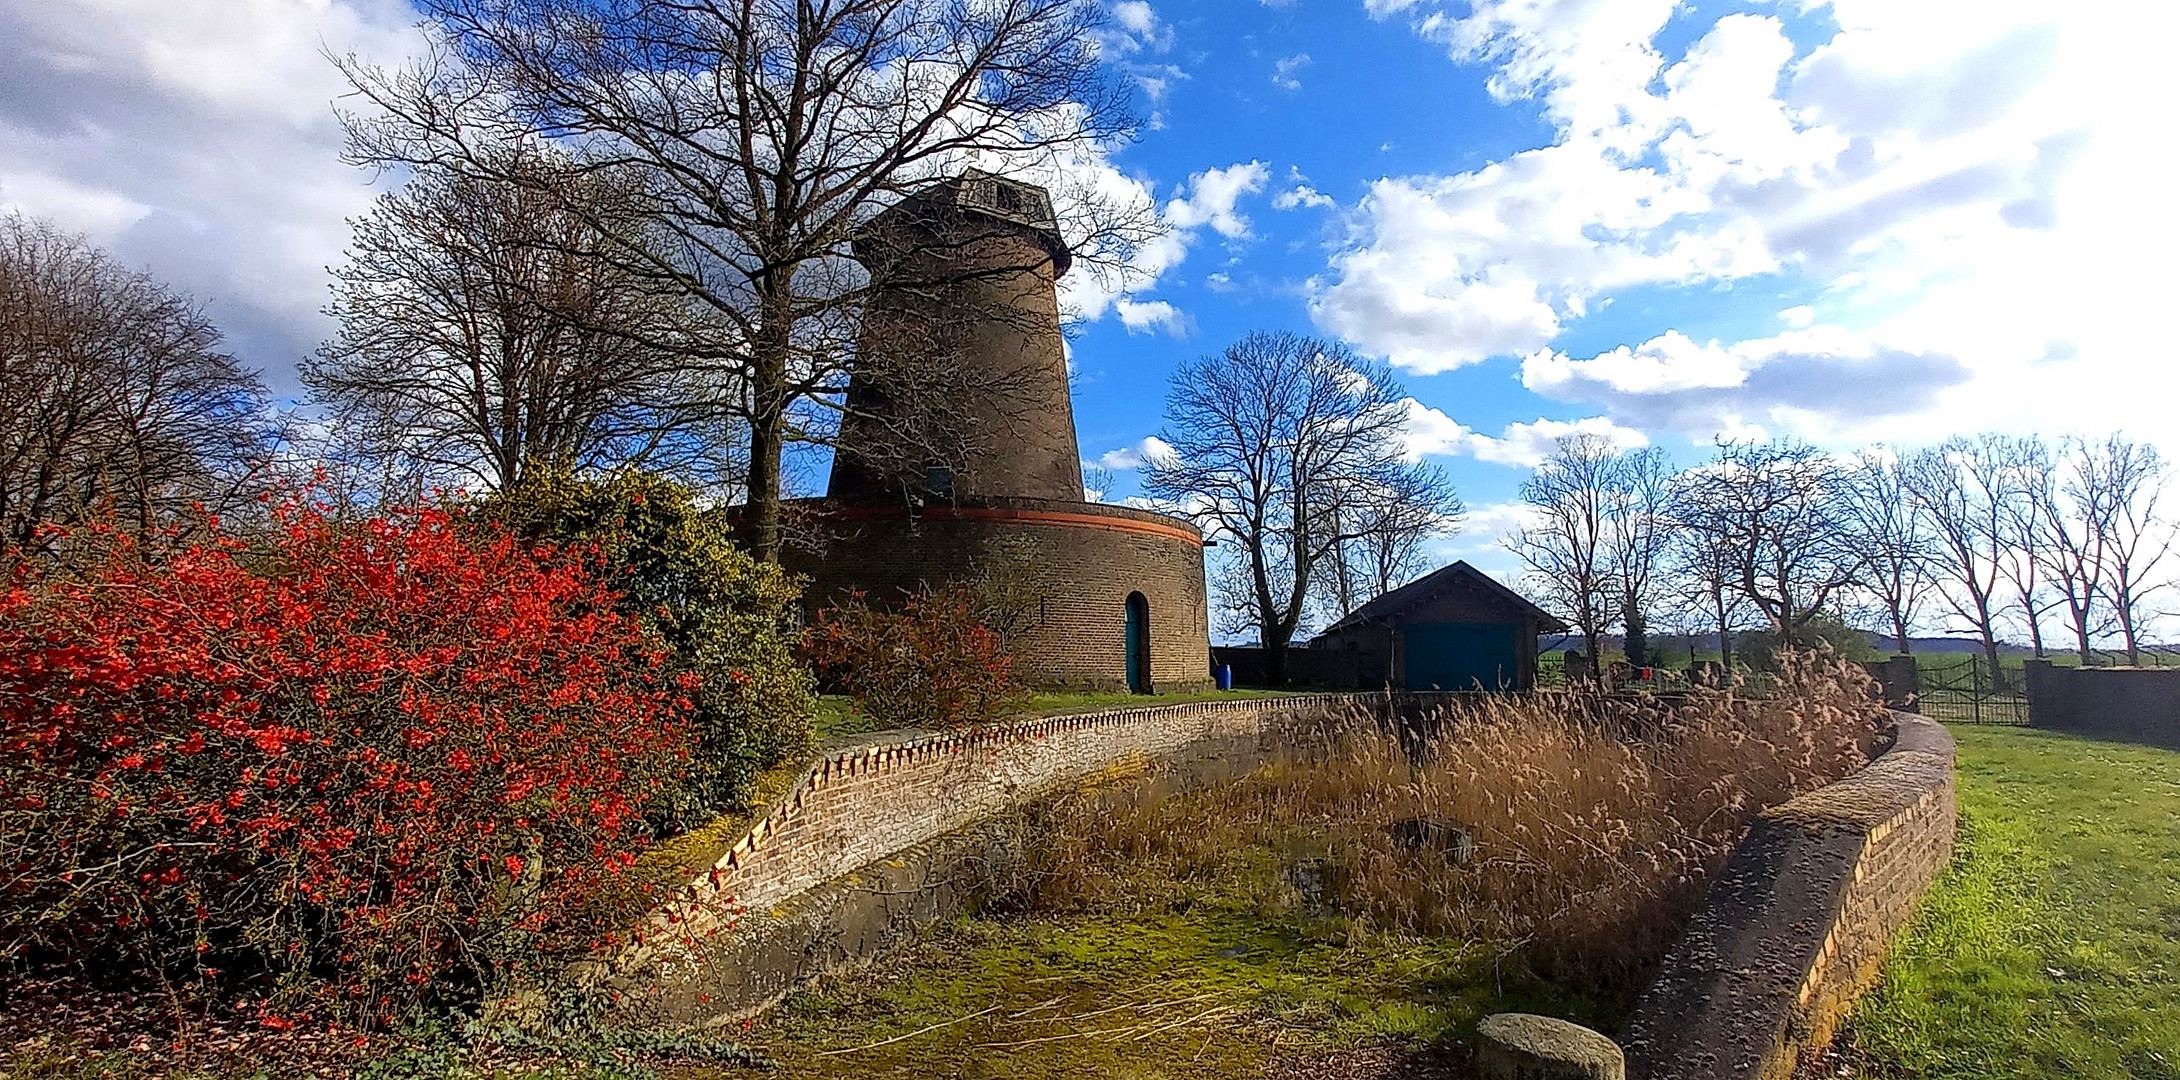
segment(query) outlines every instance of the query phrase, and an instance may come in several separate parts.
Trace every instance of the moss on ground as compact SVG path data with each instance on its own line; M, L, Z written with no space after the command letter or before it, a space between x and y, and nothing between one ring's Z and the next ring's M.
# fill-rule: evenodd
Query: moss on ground
M2180 1078L2180 753L2023 729L1956 727L1962 829L1953 864L1930 893L1883 969L1883 982L1852 1018L1843 1055L1852 1074L1872 1079Z

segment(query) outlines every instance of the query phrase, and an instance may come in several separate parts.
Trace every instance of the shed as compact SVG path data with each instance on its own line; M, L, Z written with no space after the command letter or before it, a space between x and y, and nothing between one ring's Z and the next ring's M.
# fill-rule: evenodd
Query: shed
M1565 623L1464 561L1458 561L1368 601L1326 629L1310 642L1312 650L1340 650L1352 654L1365 685L1408 690L1529 690L1536 685L1539 634L1567 632Z

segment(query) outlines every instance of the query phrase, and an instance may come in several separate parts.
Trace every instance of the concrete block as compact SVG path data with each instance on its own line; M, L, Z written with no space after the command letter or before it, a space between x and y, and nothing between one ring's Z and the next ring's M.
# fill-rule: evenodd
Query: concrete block
M1477 1064L1484 1080L1625 1080L1625 1061L1621 1050L1612 1040L1590 1029L1563 1020L1531 1014L1503 1013L1487 1017L1479 1024Z

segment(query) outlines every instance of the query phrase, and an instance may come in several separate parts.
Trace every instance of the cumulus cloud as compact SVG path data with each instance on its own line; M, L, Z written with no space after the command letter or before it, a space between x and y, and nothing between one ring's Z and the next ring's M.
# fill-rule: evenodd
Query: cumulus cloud
M1142 333L1160 329L1177 336L1186 333L1192 324L1185 313L1166 301L1145 298L1167 271L1182 263L1206 228L1232 243L1247 242L1253 235L1249 219L1238 209L1241 198L1262 191L1270 179L1270 166L1255 160L1197 172L1157 211L1167 231L1135 251L1126 274L1102 278L1088 273L1072 273L1060 282L1060 304L1072 317L1094 321L1110 312L1118 314L1128 331ZM1100 197L1142 203L1153 200L1148 182L1122 172L1102 156L1082 161L1072 169L1078 180L1087 180Z
M1115 302L1116 312L1126 330L1131 334L1155 332L1161 330L1175 337L1186 335L1189 324L1186 316L1169 302L1162 300L1140 301L1123 297Z
M1164 22L1149 3L1139 0L1122 0L1111 6L1112 24L1119 32L1108 36L1107 47L1123 54L1143 52L1164 52L1170 50L1174 42L1174 34L1170 25Z
M1288 91L1298 91L1301 87L1299 72L1311 63L1311 58L1306 52L1276 59L1271 80L1275 86Z
M1672 430L1700 440L1720 434L1791 433L1828 442L1882 418L1926 412L1943 392L1968 380L1971 371L1956 357L1891 347L1834 326L1818 325L1764 339L1700 344L1674 330L1633 347L1623 346L1582 360L1542 349L1522 361L1524 386L1552 399L1604 408L1612 419L1650 430Z
M1580 433L1602 436L1617 448L1630 449L1647 445L1648 439L1641 431L1622 426L1603 416L1564 421L1546 419L1508 424L1497 438L1472 430L1441 411L1409 398L1404 454L1411 461L1430 455L1467 456L1484 462L1531 468L1551 455L1562 438Z
M1253 160L1223 168L1216 168L1192 175L1187 183L1187 193L1168 202L1163 212L1166 222L1177 230L1191 230L1206 226L1229 240L1246 240L1252 236L1250 221L1237 210L1237 203L1242 196L1261 192L1269 181L1270 167L1262 161Z
M153 0L0 5L0 210L17 210L87 234L127 265L144 267L205 302L240 360L264 371L277 392L295 391L293 364L328 334L323 267L339 260L348 236L343 219L365 210L372 193L366 175L338 161L342 138L332 106L347 88L319 51L323 48L393 64L422 50L413 11L396 0L262 0L217 4L180 4Z
M1147 463L1166 463L1175 459L1175 452L1172 446L1156 436L1148 436L1133 445L1109 451L1100 456L1096 464L1108 470L1121 471L1136 469Z
M2171 39L2180 16L2163 7L2111 13L2000 0L1967 17L1943 0L1829 0L1834 32L1799 50L1771 14L1698 15L1669 0L1367 0L1372 16L1401 19L1458 60L1490 64L1490 91L1502 102L1534 101L1557 132L1554 142L1456 175L1385 177L1354 212L1354 241L1310 287L1317 324L1412 372L1436 372L1498 356L1534 356L1524 375L1561 398L1605 405L1623 422L1848 424L1887 414L1898 436L1911 419L2030 428L2061 404L2075 426L2161 428L2180 442L2180 424L2143 404L2093 392L2163 343L2156 296L2177 284L2170 266L2147 267L2126 252L2170 249L2180 237L2173 201L2156 191L2153 132L2164 124L2156 41ZM1777 274L1822 292L1825 318L1853 328L1861 344L1753 340L1697 357L1653 326L1623 360L1585 368L1548 350L1568 324L1629 289L1727 284ZM1656 44L1672 19L1699 19L1684 56L1669 59ZM1815 306L1779 313L1791 331L1818 331ZM1839 380L1882 377L1882 389L1855 394ZM1636 376L1677 381L1628 389Z

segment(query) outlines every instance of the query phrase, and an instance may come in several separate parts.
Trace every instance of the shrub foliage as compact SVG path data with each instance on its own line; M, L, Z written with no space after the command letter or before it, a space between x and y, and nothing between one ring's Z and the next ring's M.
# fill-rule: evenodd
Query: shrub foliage
M808 750L811 741L812 677L795 653L801 581L775 565L758 562L732 542L722 514L698 507L689 489L654 474L630 470L595 479L577 478L564 471L538 469L516 487L483 503L479 514L537 543L583 545L593 553L600 574L620 595L619 610L653 626L671 650L671 666L700 680L691 693L700 743L688 787L672 808L673 825L692 826L740 805L759 770Z
M987 624L982 595L969 585L926 586L913 593L896 609L877 607L859 594L843 605L820 612L804 637L805 652L823 683L851 695L865 714L892 726L932 728L960 727L1004 718L1017 710L1023 697L1004 638Z
M583 944L557 920L635 857L649 808L683 782L695 743L692 674L675 670L664 647L576 559L468 526L444 509L423 507L340 527L307 505L276 507L277 529L250 545L225 535L154 561L109 529L77 537L100 555L72 572L19 566L0 601L0 956L248 990L276 1028L304 1015L381 1023L446 989L491 983L536 951Z

